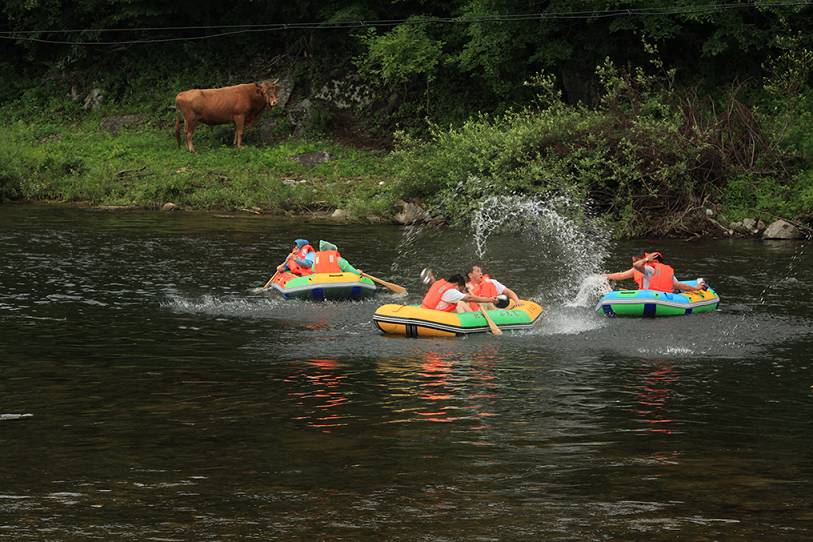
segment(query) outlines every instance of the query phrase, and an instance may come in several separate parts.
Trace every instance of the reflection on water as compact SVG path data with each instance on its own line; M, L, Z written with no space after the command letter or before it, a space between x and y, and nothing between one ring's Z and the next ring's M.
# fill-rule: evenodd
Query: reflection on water
M609 320L595 314L590 299L603 285L560 275L561 264L517 251L514 237L490 233L483 263L515 291L537 297L546 308L540 327L532 331L451 339L412 340L382 336L369 322L373 310L391 296L358 303L285 302L272 293L256 291L295 237L342 239L342 251L363 269L411 289L405 302L417 302L423 289L417 274L422 266L449 269L468 259L473 247L469 232L401 230L383 226L288 224L250 217L226 220L199 215L120 214L0 206L0 399L0 538L12 540L381 540L759 540L811 538L813 467L809 441L813 406L811 283L801 279L813 270L813 258L793 245L737 241L659 242L682 273L712 281L723 301L719 312L669 320ZM603 268L620 269L647 242L618 243Z
M660 361L653 367L648 367L642 377L642 382L637 392L637 401L639 408L635 411L641 421L647 427L646 431L668 435L673 433L672 424L674 420L670 418L668 401L673 391L673 384L679 379L679 375L671 363L664 361Z

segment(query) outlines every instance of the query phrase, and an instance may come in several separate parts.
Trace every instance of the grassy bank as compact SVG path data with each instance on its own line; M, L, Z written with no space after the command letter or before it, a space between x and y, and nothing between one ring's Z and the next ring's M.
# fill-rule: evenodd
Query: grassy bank
M202 127L196 135L197 154L176 148L172 120L119 129L114 134L100 126L105 116L99 113L68 120L14 120L0 135L0 198L86 202L95 205L133 205L159 209L167 201L183 207L202 209L260 209L264 212L305 213L343 208L360 217L392 214L390 162L382 152L361 150L327 141L290 139L265 147L247 145L239 149L231 147L232 127ZM295 159L299 154L326 151L330 158L322 163L306 166Z

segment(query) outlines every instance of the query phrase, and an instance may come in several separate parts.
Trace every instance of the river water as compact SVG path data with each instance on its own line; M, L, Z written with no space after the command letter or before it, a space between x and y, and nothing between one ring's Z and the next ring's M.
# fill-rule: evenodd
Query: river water
M581 284L564 269L538 245L505 234L490 236L483 266L523 296L540 300L547 312L534 331L433 340L386 337L374 330L370 316L380 303L418 301L422 287L417 274L423 265L454 272L475 258L471 233L442 230L413 233L391 226L305 224L262 217L129 212L9 205L0 209L0 539L17 540L711 540L809 540L813 535L813 310L810 305L813 255L800 243L727 240L610 243L606 261L583 261L585 266L617 271L628 266L629 256L649 247L661 249L683 277L703 276L723 300L717 313L659 320L608 320L592 312L595 297L571 306ZM365 303L289 303L258 289L287 251L291 238L334 240L348 259L371 274L405 285L412 293L404 299L385 294Z

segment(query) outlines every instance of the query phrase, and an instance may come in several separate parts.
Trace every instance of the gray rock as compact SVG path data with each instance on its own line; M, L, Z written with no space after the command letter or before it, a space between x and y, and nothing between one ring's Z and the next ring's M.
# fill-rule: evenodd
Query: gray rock
M87 95L84 100L83 106L82 106L84 110L93 110L97 109L104 100L104 96L101 89L93 88Z
M745 229L749 233L756 235L765 230L766 226L762 220L751 218L746 218L742 220L742 224Z
M132 114L113 116L103 118L100 124L100 128L109 132L113 135L117 135L119 129L136 126L143 124L145 120L143 116Z
M331 214L331 218L339 220L344 220L348 219L350 215L349 214L346 210L341 209L337 209Z
M177 211L179 209L178 206L171 202L168 202L163 205L161 210L165 212Z
M325 151L317 151L313 152L303 153L290 158L304 165L313 166L329 161L331 157L329 153Z
M805 238L804 237L803 233L793 225L784 220L779 219L769 225L763 234L762 239L769 239L792 240Z
M395 214L394 219L398 224L407 225L426 221L429 217L428 213L419 204L407 202L401 202L402 210Z

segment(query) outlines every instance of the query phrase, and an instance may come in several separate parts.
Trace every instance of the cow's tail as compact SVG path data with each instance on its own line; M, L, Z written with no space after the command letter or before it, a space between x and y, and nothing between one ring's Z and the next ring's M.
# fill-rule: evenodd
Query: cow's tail
M176 143L178 148L180 148L181 141L180 138L180 116L179 118L180 112L176 105L175 125L175 129Z

